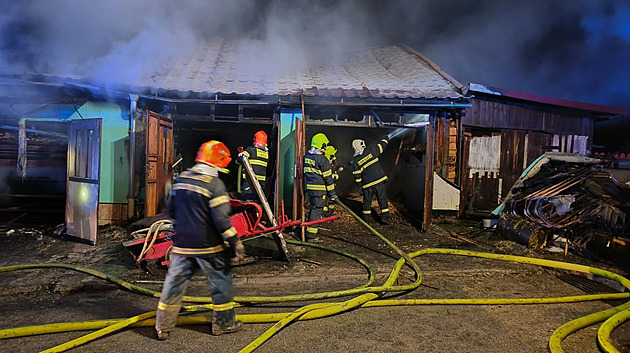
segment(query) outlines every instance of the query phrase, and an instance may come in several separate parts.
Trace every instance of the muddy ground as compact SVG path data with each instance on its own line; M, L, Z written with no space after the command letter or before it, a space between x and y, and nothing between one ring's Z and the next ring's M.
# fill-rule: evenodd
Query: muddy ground
M330 317L293 323L259 347L256 352L546 352L549 338L554 330L573 319L623 303L618 300L557 304L519 305L433 305L360 308ZM0 330L31 325L131 317L155 309L158 299L131 292L111 283L82 273L60 269L35 269L0 273ZM382 298L515 298L548 297L614 292L611 288L572 273L529 265L459 256L424 255L416 258L423 277L423 285L411 292L385 294ZM151 262L145 270L137 265L123 244L137 226L110 226L100 228L97 246L79 243L55 234L55 227L11 224L0 227L0 266L40 263L62 263L91 268L158 292L166 270ZM289 245L291 262L278 261L274 242L264 238L245 241L247 252L256 261L234 268L236 296L269 296L334 291L357 287L367 282L366 270L353 260L317 249ZM372 221L374 228L407 253L426 248L449 248L544 258L596 266L627 276L626 270L603 263L595 263L578 256L545 250L533 251L513 242L502 239L491 230L482 228L480 220L463 220L439 219L429 232L419 232L417 221L409 217L400 205L392 204L394 222L387 227ZM238 352L270 327L272 323L250 324L241 333L217 337L211 336L207 325L177 327L169 341L156 341L152 327L128 328L71 350L75 352L195 352L199 351ZM322 245L360 256L372 265L376 274L374 285L382 284L399 256L385 244L348 216L336 210L343 218L323 225L321 231ZM0 352L37 352L82 336L90 331L49 334L0 340ZM596 343L597 324L569 336L562 345L566 352L599 352ZM313 301L274 304L237 308L237 314L289 312ZM615 345L621 352L630 352L630 325L626 323L612 332ZM196 276L189 286L188 295L208 296L207 286L202 276ZM404 267L399 283L408 284L413 277L413 270ZM356 199L343 199L352 208L357 210L361 207ZM326 300L343 302L351 296Z

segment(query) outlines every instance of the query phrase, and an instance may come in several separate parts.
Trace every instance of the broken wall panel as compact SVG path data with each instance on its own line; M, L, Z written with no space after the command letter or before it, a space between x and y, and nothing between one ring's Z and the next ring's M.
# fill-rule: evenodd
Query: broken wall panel
M501 189L497 189L497 194L503 194L503 188L509 190L517 179L518 179L524 169L525 143L527 135L525 131L519 130L502 130L501 133L502 138L501 143L501 159L499 175Z
M529 164L546 152L554 150L565 152L586 154L590 153L592 133L594 120L593 113L577 109L571 109L525 101L520 101L507 97L481 95L472 99L470 108L466 108L462 120L464 139L465 162L462 173L462 186L460 214L482 207L491 207L491 200L497 200L496 206ZM497 152L497 142L491 144L490 139L498 134L502 138ZM483 180L490 172L495 173L490 176L499 178L496 183ZM494 197L483 197L493 193ZM490 163L498 161L498 166Z
M459 184L458 172L459 155L458 152L459 148L458 143L459 139L458 122L457 115L450 112L444 112L435 118L435 148L434 171L442 177L452 183Z
M25 125L25 154L27 162L23 171L24 175L16 169L18 157L18 127L14 129L7 127L0 132L0 219L7 223L36 221L42 223L58 224L63 222L66 193L66 170L67 138L65 134L67 127L67 123L48 123L27 121Z

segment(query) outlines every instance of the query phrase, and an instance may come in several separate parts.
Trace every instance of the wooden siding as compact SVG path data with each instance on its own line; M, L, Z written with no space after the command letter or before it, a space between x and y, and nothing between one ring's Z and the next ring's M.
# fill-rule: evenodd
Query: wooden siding
M538 157L548 151L560 151L589 153L592 141L593 119L587 112L560 110L556 112L545 110L541 107L527 106L507 101L488 100L473 98L471 107L466 109L465 114L462 118L464 137L464 170L461 176L461 197L460 214L467 211L487 211L496 207L525 169ZM500 156L480 155L476 154L491 153L496 154L496 149L483 150L475 147L471 149L471 141L476 138L496 136L500 135L501 139ZM499 158L500 164L498 173L487 172L478 166L472 166L468 163L485 159Z
M470 126L498 129L513 129L535 131L550 133L558 133L588 136L592 136L593 124L593 118L584 114L580 115L576 114L561 114L532 108L509 104L478 99L472 99L472 106L466 109L466 113L462 118L463 125Z
M100 226L110 224L118 224L127 221L127 204L108 204L100 203L98 209L98 225Z

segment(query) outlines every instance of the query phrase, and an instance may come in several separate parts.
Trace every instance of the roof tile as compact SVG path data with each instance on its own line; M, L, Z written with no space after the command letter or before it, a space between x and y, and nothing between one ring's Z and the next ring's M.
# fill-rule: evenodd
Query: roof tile
M132 86L149 87L155 89L214 94L219 93L227 94L276 95L298 94L304 89L305 95L327 97L393 98L440 99L462 97L459 85L451 81L419 55L401 46L386 46L352 51L342 58L305 69L300 72L290 71L278 73L275 77L268 73L259 73L251 68L251 58L247 57L245 49L228 40L214 39L203 45L190 57L181 57L165 62L154 71L144 73L137 82L123 82Z

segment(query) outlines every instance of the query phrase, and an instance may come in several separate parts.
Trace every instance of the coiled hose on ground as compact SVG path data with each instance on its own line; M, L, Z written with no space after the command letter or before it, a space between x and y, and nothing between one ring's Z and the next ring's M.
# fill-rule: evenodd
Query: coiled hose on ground
M630 290L630 281L620 275L597 268L563 262L508 255L494 254L453 249L426 249L406 254L366 223L339 200L337 203L348 213L401 256L394 266L384 284L380 286L371 286L374 280L374 274L369 264L356 256L320 245L287 240L290 244L313 247L350 257L365 267L368 272L368 282L360 287L331 292L291 295L272 297L234 297L237 306L270 303L304 301L358 295L345 301L309 304L292 312L259 314L238 315L238 319L246 323L275 323L267 331L240 351L250 353L279 331L294 321L316 319L333 315L360 307L415 305L476 305L564 303L583 301L626 299L630 297L630 292L546 298L450 299L378 299L387 292L415 290L421 283L422 277L419 268L412 258L427 254L435 254L468 256L522 263L593 274L613 280ZM155 312L151 311L128 319L117 319L40 325L0 330L0 339L4 339L49 333L84 330L98 330L89 334L50 349L44 352L62 352L126 327L155 326ZM622 305L585 316L571 321L555 330L549 341L549 348L552 353L564 352L561 341L570 334L583 328L603 321L597 338L600 349L606 353L620 352L610 342L610 333L618 326L630 318L630 301ZM91 269L63 264L35 264L0 267L0 273L19 270L43 268L61 268L82 272L109 281L138 294L159 297L160 293L137 286L112 276ZM183 301L191 303L207 303L209 304L183 306L182 311L188 312L207 311L212 309L211 298L186 296ZM407 285L394 285L401 269L405 265L411 267L416 273L415 281ZM211 322L211 316L180 316L177 325L207 324Z

